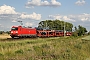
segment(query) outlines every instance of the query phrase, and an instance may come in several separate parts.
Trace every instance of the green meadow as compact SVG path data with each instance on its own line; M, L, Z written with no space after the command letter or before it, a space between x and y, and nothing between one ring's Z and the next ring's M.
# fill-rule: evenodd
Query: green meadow
M59 37L43 38L37 38L33 39L29 38L23 39L11 39L13 40L9 39L11 40L7 39L0 39L0 60L85 60L90 59L90 41L84 41L83 37L84 38L88 38L90 39L88 36L83 36L81 37Z

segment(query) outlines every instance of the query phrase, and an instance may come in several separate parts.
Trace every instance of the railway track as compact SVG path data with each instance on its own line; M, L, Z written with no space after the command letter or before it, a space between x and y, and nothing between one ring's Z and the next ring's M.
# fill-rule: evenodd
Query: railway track
M24 40L34 40L32 39L36 40L38 38L7 38L5 39L0 39L0 41L13 41Z

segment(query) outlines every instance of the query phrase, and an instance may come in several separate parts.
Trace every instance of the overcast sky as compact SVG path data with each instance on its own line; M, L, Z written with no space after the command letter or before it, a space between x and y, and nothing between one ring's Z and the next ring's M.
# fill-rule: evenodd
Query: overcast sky
M88 31L90 31L90 0L1 0L0 3L0 31L3 30L10 30L10 29L13 25L17 26L21 24L20 23L16 21L23 21L23 25L26 26L28 26L37 27L39 22L43 20L47 20L49 19L53 20L57 19L72 23L75 26L81 25L87 28Z

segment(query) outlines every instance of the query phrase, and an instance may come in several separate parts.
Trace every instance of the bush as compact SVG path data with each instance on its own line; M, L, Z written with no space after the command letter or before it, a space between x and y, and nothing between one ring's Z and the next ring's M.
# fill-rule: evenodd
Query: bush
M73 47L75 47L79 49L83 48L82 47L81 44L77 44Z
M26 50L28 51L33 51L30 49L30 48Z
M1 52L0 55L0 56L4 56Z
M6 31L7 34L10 34L10 31Z
M46 44L42 44L42 48L49 48L51 47Z
M74 33L73 31L72 36L77 37L78 37L78 35L75 31Z
M21 49L14 52L17 53L23 54L25 52Z
M5 31L0 31L0 34L3 34L4 32Z

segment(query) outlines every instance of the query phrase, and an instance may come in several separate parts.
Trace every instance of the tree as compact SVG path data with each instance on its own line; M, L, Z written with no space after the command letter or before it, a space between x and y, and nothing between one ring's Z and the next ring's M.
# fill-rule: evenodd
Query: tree
M74 27L75 29L76 32L78 30L76 26Z
M79 25L78 28L78 34L79 36L83 35L87 32L86 28Z
M10 31L6 31L5 33L10 34Z
M4 32L5 31L0 31L0 34L3 34Z
M86 28L81 26L80 24L77 29L76 25L75 28L74 26L75 30L73 33L73 36L80 36L85 35L86 31L87 32Z
M38 27L46 28L47 26L49 29L60 30L64 30L64 23L65 25L65 30L72 31L73 24L71 24L71 23L58 20L45 20L47 21L42 21L40 22Z

